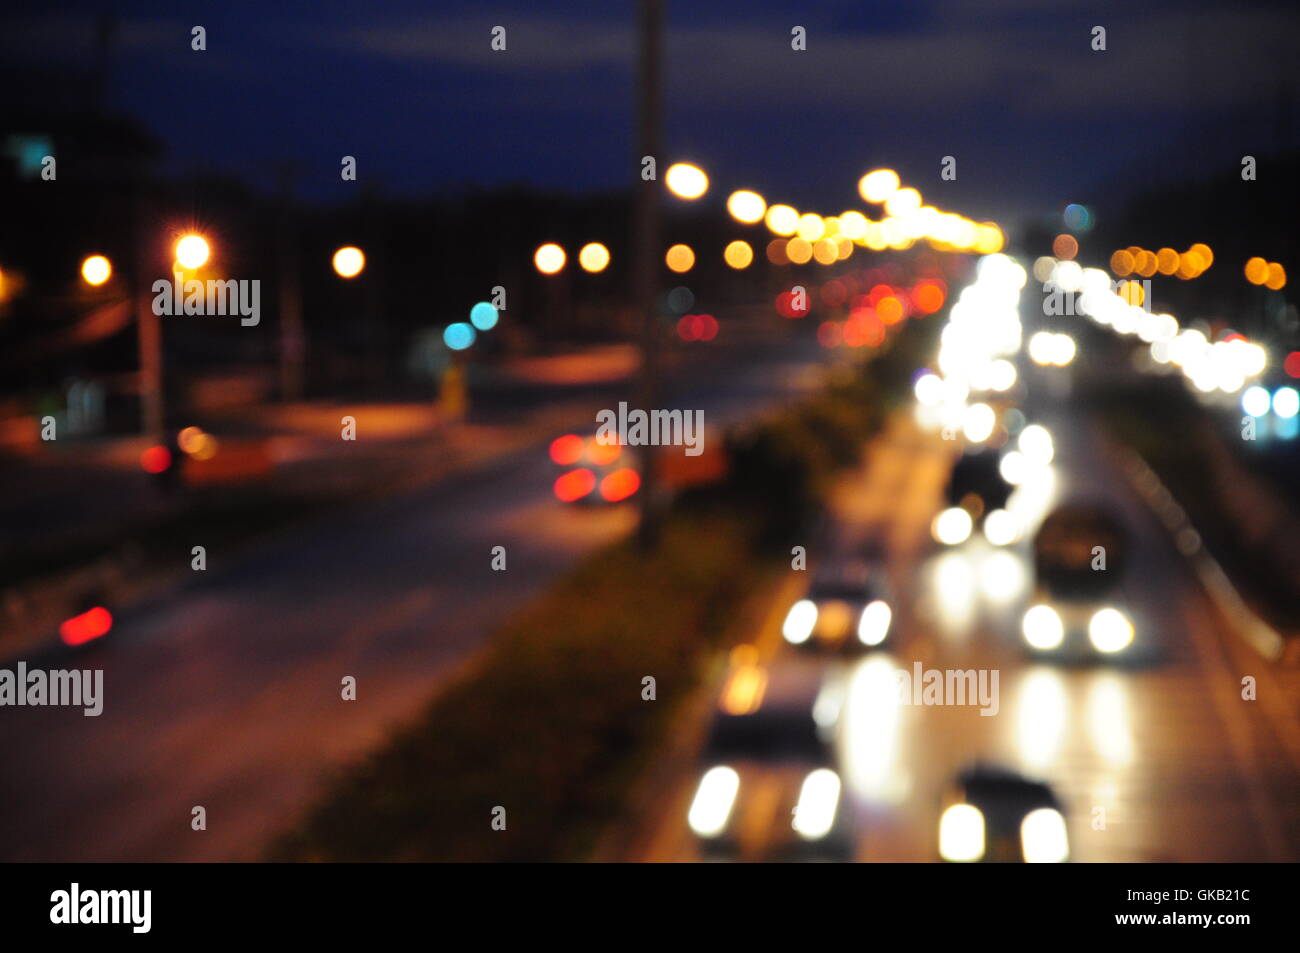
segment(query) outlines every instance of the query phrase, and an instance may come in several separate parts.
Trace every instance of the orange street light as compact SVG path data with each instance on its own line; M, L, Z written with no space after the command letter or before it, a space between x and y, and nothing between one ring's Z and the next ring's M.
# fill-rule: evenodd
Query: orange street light
M675 163L668 168L665 175L665 183L670 192L680 198L687 200L694 200L703 196L707 192L709 181L707 175L702 169L689 163Z
M539 246L534 255L534 263L539 272L548 275L556 274L564 268L567 261L567 255L562 247L554 243L547 243Z
M611 256L607 247L598 242L591 242L582 247L578 256L580 266L589 273L598 273L602 271L609 265Z
M333 254L332 265L336 273L341 277L350 279L359 275L365 269L365 257L363 252L355 246L345 246L340 248Z
M83 279L87 284L97 287L104 284L112 274L112 268L109 259L102 255L91 255L84 260L81 267L81 274Z
M200 268L208 261L210 254L210 248L208 242L200 235L191 233L183 236L177 241L175 248L175 260L183 267L188 270L194 270Z

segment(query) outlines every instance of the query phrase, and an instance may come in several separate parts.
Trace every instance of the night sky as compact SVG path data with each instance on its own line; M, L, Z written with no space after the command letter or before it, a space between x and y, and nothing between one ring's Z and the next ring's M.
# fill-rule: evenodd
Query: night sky
M749 186L776 200L833 214L856 203L855 180L873 165L893 165L939 207L1004 221L1166 180L1207 176L1213 168L1289 146L1285 131L1295 126L1297 16L1288 3L1133 2L1028 2L1024 0L709 4L675 1L666 3L666 158L696 160L713 175L718 194ZM268 185L273 161L290 157L302 163L301 193L318 200L349 199L356 191L338 180L339 156L356 155L362 179L398 196L518 182L577 191L623 187L633 175L632 123L635 3L442 2L346 3L331 0L295 6L226 0L208 4L68 4L16 14L0 43L11 68L82 69L92 58L94 13L111 8L118 17L106 100L112 109L138 118L167 145L169 171L216 170ZM195 23L207 27L207 52L191 52L188 32ZM945 154L957 157L957 182L940 182L938 167ZM507 27L508 52L489 50L490 28ZM808 28L808 52L790 50L790 28ZM1092 25L1107 27L1107 51L1090 50Z

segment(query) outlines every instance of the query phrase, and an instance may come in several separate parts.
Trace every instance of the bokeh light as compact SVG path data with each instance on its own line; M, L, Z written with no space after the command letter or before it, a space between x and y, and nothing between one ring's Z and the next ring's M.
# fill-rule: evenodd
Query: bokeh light
M675 244L669 248L665 256L665 261L669 269L677 273L686 273L693 268L695 261L695 255L690 246L683 244Z
M1063 233L1056 236L1052 245L1053 253L1056 258L1063 260L1073 260L1078 252L1078 243L1074 236L1067 233Z
M338 249L334 254L332 260L332 267L338 275L345 278L353 278L360 274L365 266L365 256L359 248L352 246L346 246Z
M202 236L195 234L187 234L178 240L175 249L175 260L186 269L192 270L200 268L208 261L210 254L209 244Z
M534 265L541 274L551 275L560 272L564 267L567 261L567 256L563 248L555 243L545 243L537 248L534 255Z
M448 348L454 351L461 351L467 349L474 343L476 336L475 328L467 322L456 322L447 326L444 332L444 342Z
M495 327L499 319L498 310L488 302L478 302L470 310L470 322L475 328L481 331L488 331Z
M786 205L779 204L768 207L765 216L765 222L769 230L779 236L792 236L799 226L800 217L798 212L793 207Z
M670 192L681 199L692 200L700 198L707 192L709 181L704 171L698 167L689 163L675 163L667 169L665 176L665 183Z
M899 189L901 183L898 175L893 169L878 169L867 173L859 181L859 193L866 202L877 204L884 202Z
M755 224L763 220L767 209L766 201L762 196L755 192L747 190L739 190L732 193L727 202L728 211L734 219L745 224Z
M91 255L84 260L81 269L81 275L86 282L93 286L100 286L108 280L112 272L111 264L108 258L102 255Z
M580 266L585 271L592 273L598 273L602 271L609 265L611 258L610 253L606 246L598 242L592 242L585 245L580 249L578 258Z
M724 250L724 260L729 267L739 270L746 268L752 263L754 256L752 247L746 242L738 240L729 243Z

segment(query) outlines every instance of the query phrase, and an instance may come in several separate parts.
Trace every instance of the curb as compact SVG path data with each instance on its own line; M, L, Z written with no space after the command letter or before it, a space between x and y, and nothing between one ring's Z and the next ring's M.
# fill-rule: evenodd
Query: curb
M1287 640L1250 608L1220 565L1203 545L1202 537L1192 524L1186 512L1142 457L1130 448L1107 441L1116 455L1129 483L1169 532L1175 547L1188 561L1214 605L1238 635L1262 656L1271 661L1280 661L1286 653Z

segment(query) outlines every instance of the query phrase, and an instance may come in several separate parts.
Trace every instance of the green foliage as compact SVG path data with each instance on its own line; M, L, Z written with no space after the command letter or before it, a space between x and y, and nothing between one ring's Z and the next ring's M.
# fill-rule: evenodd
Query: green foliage
M341 775L323 800L271 849L272 858L292 860L529 861L576 859L588 854L603 830L618 818L639 773L662 741L676 706L695 686L706 655L729 638L737 607L775 573L776 563L762 559L766 545L787 540L813 516L837 468L852 463L885 416L881 393L906 381L906 371L878 383L859 370L813 399L778 414L732 440L730 476L722 485L691 492L677 502L654 549L646 554L623 542L587 559L497 633L474 668L441 692L422 714L362 763ZM491 830L491 811L497 804L507 809L507 830ZM642 678L650 674L657 680L657 701L642 701Z

